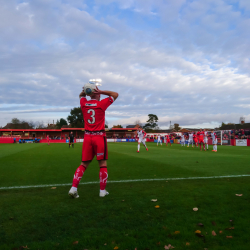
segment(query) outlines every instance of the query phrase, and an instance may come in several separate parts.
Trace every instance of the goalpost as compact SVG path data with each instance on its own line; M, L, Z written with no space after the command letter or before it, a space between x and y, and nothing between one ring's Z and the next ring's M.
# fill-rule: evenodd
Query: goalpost
M216 133L218 140L218 144L221 145L231 145L231 130L219 130L214 132Z

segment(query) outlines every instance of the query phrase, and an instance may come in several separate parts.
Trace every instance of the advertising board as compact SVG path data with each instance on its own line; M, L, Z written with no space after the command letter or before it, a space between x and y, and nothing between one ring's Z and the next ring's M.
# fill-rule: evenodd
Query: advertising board
M115 139L107 139L107 142L115 142Z
M127 139L128 142L135 142L137 140L133 139Z
M230 145L230 140L224 140L226 139L222 140L222 145Z
M247 146L247 139L236 139L236 146Z
M76 139L77 144L79 142L83 142L85 140L83 139Z
M74 142L83 142L83 139L74 139ZM66 139L66 143L69 143L69 139ZM77 141L80 140L80 141ZM81 141L82 140L82 141Z

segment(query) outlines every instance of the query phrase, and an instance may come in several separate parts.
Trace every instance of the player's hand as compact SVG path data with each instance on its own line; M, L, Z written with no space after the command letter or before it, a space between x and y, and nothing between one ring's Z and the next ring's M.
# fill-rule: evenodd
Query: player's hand
M94 89L94 94L102 94L102 92L96 85L95 91Z
M86 97L86 95L83 89L82 92L79 94L79 98L84 97Z

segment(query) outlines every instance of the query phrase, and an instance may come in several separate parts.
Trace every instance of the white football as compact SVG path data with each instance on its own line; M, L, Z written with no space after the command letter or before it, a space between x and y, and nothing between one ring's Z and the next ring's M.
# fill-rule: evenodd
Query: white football
M91 96L94 92L94 91L96 88L96 84L94 83L88 83L84 85L84 91L86 95Z

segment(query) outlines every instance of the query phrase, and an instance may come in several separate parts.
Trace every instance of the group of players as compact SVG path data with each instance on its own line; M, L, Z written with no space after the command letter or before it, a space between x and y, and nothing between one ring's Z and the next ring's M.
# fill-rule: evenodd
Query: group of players
M200 149L202 152L202 145L204 151L208 150L208 138L211 137L212 139L213 148L212 152L217 152L217 136L215 132L211 130L211 133L208 133L207 131L200 129L200 131L186 134L187 135L183 134L181 136L180 142L181 146L185 146L186 142L187 139L188 143L188 148L192 143L192 147L198 147L198 144L200 144ZM144 143L143 144L147 151L148 151L148 149L146 145L146 141L145 139L146 135L145 131L143 131L141 127L139 127L136 133L136 134L138 138L138 148L137 152L139 153L140 149L140 143ZM171 147L171 140L174 137L170 135L166 135L165 138L167 147L169 143ZM162 137L158 134L157 141L157 147L159 143L162 145Z
M198 144L200 144L200 149L202 152L202 145L204 151L208 150L208 138L210 137L212 138L213 150L211 151L216 152L217 152L217 136L216 134L212 129L211 133L208 133L208 131L200 129L200 131L186 134L185 136L184 133L181 137L181 141L180 139L181 146L185 146L186 139L188 142L188 146L187 146L188 148L191 143L192 145L192 147L198 147Z

